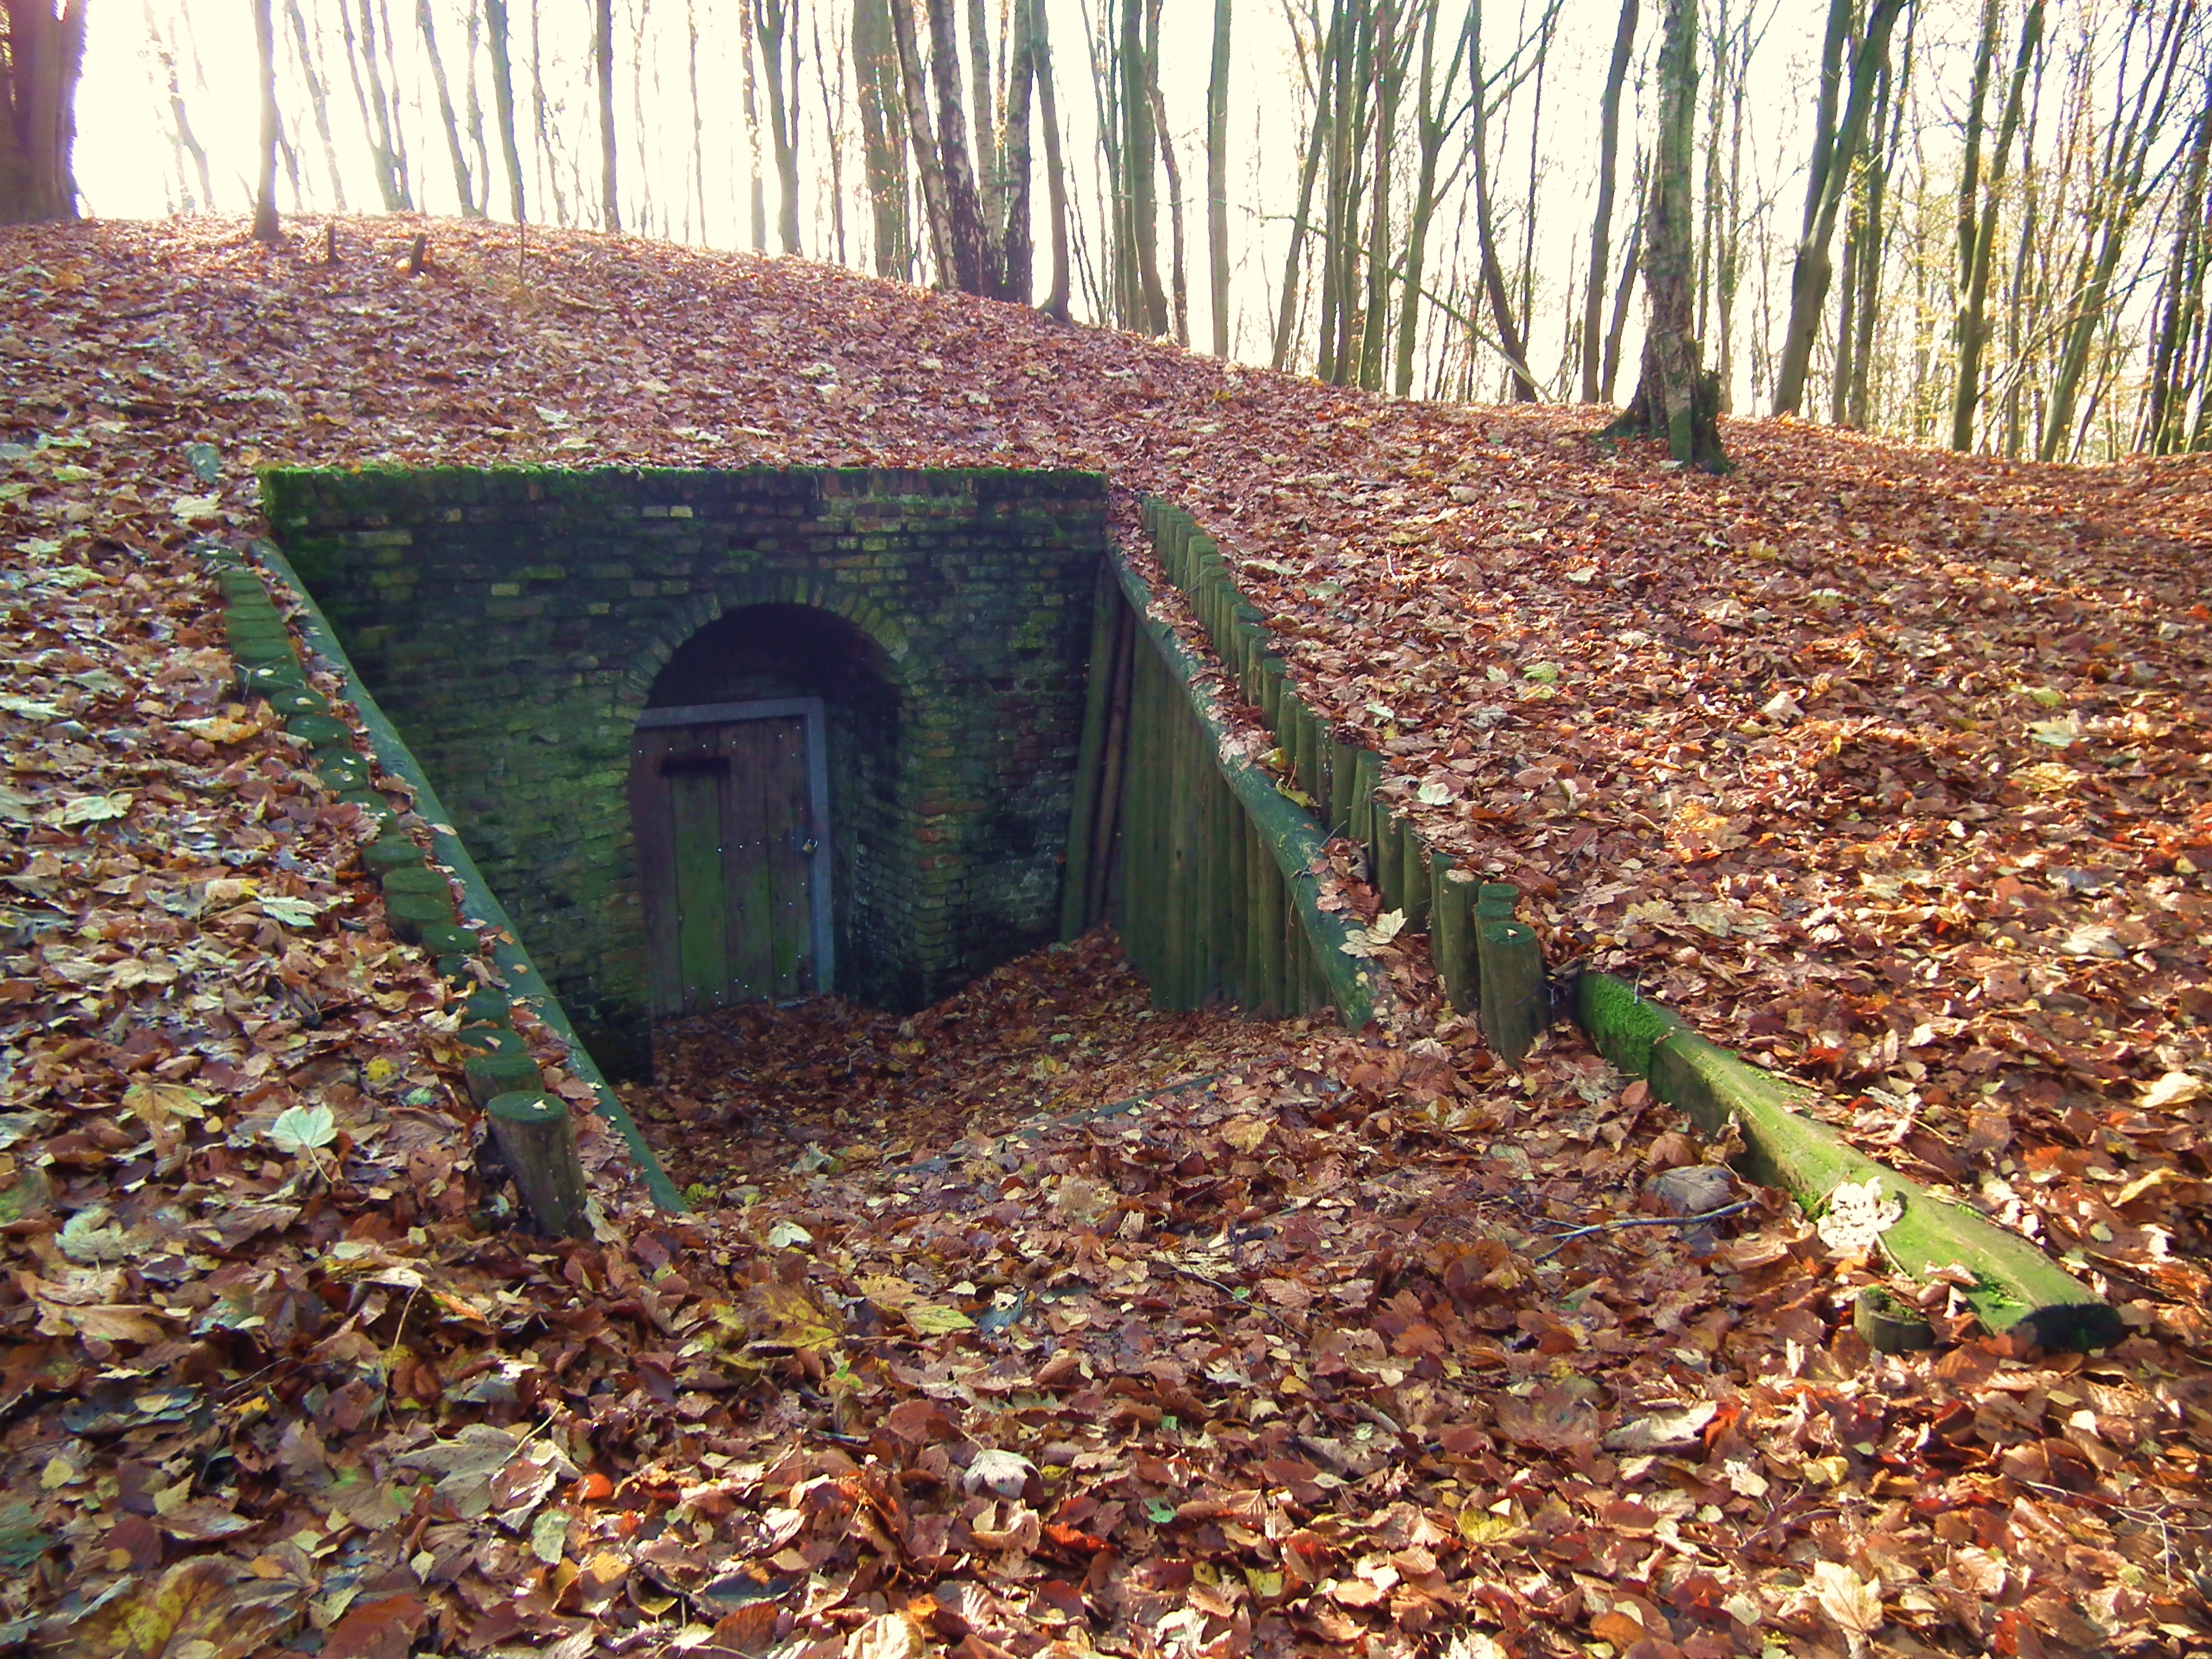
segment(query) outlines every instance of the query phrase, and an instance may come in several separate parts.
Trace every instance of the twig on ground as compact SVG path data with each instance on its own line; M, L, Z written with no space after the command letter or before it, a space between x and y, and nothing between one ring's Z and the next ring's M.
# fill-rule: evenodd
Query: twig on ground
M1634 1227L1686 1227L1729 1217L1751 1208L1752 1200L1746 1199L1705 1212L1679 1217L1644 1217L1621 1218L1575 1229L1559 1236L1551 1248L1533 1258L1533 1263L1541 1263L1555 1255L1568 1243L1595 1234Z

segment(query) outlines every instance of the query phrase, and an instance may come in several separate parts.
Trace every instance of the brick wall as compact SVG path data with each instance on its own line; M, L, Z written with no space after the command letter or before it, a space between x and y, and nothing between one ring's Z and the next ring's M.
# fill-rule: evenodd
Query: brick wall
M646 706L792 692L823 694L830 705L839 989L884 1006L918 1007L1053 935L1083 697L1093 583L1104 537L1104 481L1086 473L899 471L271 471L263 478L266 514L370 687L437 786L460 832L595 1054L611 1070L637 1069L647 1038L643 927L626 796L629 740ZM775 633L750 627L763 605L809 606L836 660L813 675L792 657L732 677L726 644ZM704 629L708 635L663 678L671 659Z

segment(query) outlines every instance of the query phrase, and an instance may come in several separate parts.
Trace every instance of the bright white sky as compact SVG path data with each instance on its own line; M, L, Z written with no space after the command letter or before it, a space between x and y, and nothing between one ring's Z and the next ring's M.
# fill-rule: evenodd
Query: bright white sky
M148 13L177 46L191 123L210 155L216 209L238 213L249 207L256 126L250 8L237 0L111 0L92 6L76 169L91 210L106 216L158 216L181 199L167 98L151 64ZM750 244L738 0L616 0L624 220L630 229L650 196L650 233L736 247ZM1230 175L1235 355L1265 361L1294 196L1305 103L1281 3L1237 5ZM1564 0L1542 95L1533 366L1547 377L1561 360L1571 279L1585 263L1595 158L1597 101L1619 0ZM1743 340L1767 283L1776 334L1786 301L1788 246L1802 210L1801 152L1825 0L1724 0L1729 14L1770 20L1754 63L1744 160L1747 198L1777 192L1766 266L1753 239L1739 306L1736 408L1754 408ZM570 201L596 202L596 107L585 67L589 8L580 0L512 0L520 125L536 218L551 216L544 180L552 164ZM1162 77L1185 187L1192 339L1210 339L1205 258L1203 116L1213 7L1209 0L1166 0ZM851 98L844 0L803 0L803 240L809 256L835 258L823 74L833 103ZM1085 251L1095 263L1100 247L1096 106L1086 46L1103 0L1048 0L1060 105ZM1920 0L1918 112L1931 166L1953 152L1978 0ZM384 0L396 27L416 202L431 212L452 213L458 200L415 17L416 0ZM319 26L346 202L356 211L376 205L365 140L336 24L339 0L298 0L312 29ZM1529 171L1530 85L1504 114L1492 190L1505 217L1500 257L1517 265ZM300 156L307 209L334 205L289 30L285 0L276 0L281 105ZM1456 198L1438 210L1431 242L1431 288L1473 287L1473 234ZM530 132L528 74L532 14L542 10L544 74L558 156L540 155ZM848 263L868 264L855 117L848 114L844 176ZM1484 7L1486 56L1501 62L1542 0L1492 0ZM686 40L696 21L703 136L705 223L696 223ZM461 0L431 0L441 52L459 101L466 46ZM494 173L492 215L508 212L483 53L477 71ZM1616 264L1628 227L1632 137L1626 131L1613 245ZM1644 0L1637 82L1646 76L1657 32L1658 0ZM1041 137L1036 187L1040 293L1048 277ZM1622 395L1633 378L1640 301L1624 355ZM1649 124L1635 84L1623 125ZM776 205L772 168L766 166L771 245ZM1169 237L1163 176L1161 236L1164 280ZM2076 6L2054 6L2054 37ZM1005 0L988 0L995 25ZM1710 26L1720 0L1705 0Z

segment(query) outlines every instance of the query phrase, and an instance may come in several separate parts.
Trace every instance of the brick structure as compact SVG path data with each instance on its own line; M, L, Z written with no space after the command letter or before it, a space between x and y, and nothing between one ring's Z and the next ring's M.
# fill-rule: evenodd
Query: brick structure
M266 515L369 686L437 786L461 834L596 1055L611 1070L636 1071L647 1053L645 944L626 793L630 739L645 708L818 695L828 708L837 991L881 1006L915 1008L1054 935L1105 514L1104 480L1073 472L847 471L271 471L263 477Z

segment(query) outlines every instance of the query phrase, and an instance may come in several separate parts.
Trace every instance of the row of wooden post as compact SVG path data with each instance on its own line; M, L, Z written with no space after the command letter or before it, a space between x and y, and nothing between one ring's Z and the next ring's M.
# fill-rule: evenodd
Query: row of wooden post
M1377 751L1342 740L1331 720L1314 708L1292 684L1259 611L1243 595L1230 561L1188 514L1154 498L1146 499L1145 516L1160 563L1204 626L1235 688L1278 739L1278 770L1331 836L1346 836L1363 847L1369 878L1381 895L1384 910L1402 914L1405 935L1427 934L1433 963L1452 1008L1479 1011L1484 1035L1504 1057L1517 1064L1553 1014L1537 935L1513 916L1519 892L1510 884L1480 882L1421 839L1409 816L1400 814L1380 792L1384 760ZM1146 724L1132 714L1132 737Z

